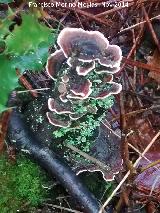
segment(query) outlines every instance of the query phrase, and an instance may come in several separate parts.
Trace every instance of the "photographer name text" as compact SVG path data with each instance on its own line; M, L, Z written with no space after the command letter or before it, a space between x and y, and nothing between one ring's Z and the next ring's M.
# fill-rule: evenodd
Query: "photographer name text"
M49 2L36 3L31 1L29 2L28 3L29 7L34 7L51 8L55 8L53 7L58 8L58 7L67 8L94 8L99 6L99 4L98 3L88 2L80 2L74 3L70 2L68 3L58 2L50 3L52 2L48 3ZM128 7L128 2L126 1L116 2L117 1L113 2L101 2L101 4L102 6L107 8L108 7Z

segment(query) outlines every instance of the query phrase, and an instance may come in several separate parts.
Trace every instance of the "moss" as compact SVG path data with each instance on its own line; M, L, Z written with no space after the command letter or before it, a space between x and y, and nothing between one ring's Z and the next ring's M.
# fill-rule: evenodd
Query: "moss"
M46 179L43 173L38 166L34 163L27 159L23 156L18 157L17 160L16 164L14 164L8 161L5 155L1 155L0 158L0 207L1 213L6 213L11 212L9 213L14 213L18 211L24 205L26 206L27 210L31 207L36 206L42 203L42 202L47 196L47 192L46 190L42 188L42 184L45 184Z
M106 99L98 100L89 98L86 100L81 100L74 103L73 106L75 113L86 113L82 117L75 121L72 121L72 125L70 127L66 128L59 128L53 132L53 136L56 140L58 142L53 144L60 150L64 150L64 156L69 162L71 158L77 161L83 160L88 161L82 157L78 154L74 152L72 152L66 148L66 144L69 144L75 146L84 152L89 153L96 136L98 136L97 131L98 133L97 128L99 127L101 122L105 116L106 110L112 106L114 102L114 98L115 97L112 96L108 97L104 98ZM88 107L90 107L94 109L96 108L98 110L94 113L88 111Z
M108 96L110 97L105 97L107 98L96 100L98 99L91 99L90 102L91 106L95 106L99 108L102 108L106 110L110 108L114 103L114 97L112 96Z
M87 112L87 107L85 105L85 101L80 101L80 102L73 106L74 111L77 113L83 113Z

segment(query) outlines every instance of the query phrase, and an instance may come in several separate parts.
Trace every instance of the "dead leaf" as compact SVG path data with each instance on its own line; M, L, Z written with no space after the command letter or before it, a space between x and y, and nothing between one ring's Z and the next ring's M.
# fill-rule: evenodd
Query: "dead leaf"
M128 143L130 143L135 147L142 153L147 146L152 140L156 134L156 132L152 125L154 124L150 121L148 116L144 117L143 118L143 113L142 116L137 116L128 118L127 122L127 126L129 126L132 131L132 132L128 137ZM157 195L155 196L158 201L160 201L160 164L159 164L155 167L151 167L147 169L143 172L137 175L137 176L134 181L135 186L136 185L137 189L136 193L140 195L144 198L146 196L148 197L151 192L152 196ZM139 168L146 168L149 164L154 162L160 159L160 140L157 140L154 144L145 155L145 156L148 160L144 158L141 159L138 165Z
M151 196L155 196L155 199L160 202L160 164L159 164L150 168L149 168L137 176L137 177L134 182L136 185L139 191L138 193L140 193L144 195ZM152 163L160 159L160 152L155 152L157 151L151 152L153 151L149 152L144 156L149 160L151 161L151 163ZM142 158L139 164L139 167L143 168L147 167L148 164L151 164L146 159Z

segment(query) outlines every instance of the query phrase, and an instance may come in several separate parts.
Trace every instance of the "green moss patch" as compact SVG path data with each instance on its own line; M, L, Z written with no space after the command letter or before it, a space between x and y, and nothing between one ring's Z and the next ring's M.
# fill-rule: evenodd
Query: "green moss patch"
M42 203L42 202L47 196L47 191L41 186L46 183L45 182L46 179L43 173L37 165L29 160L23 156L21 156L17 158L17 162L14 164L8 161L5 155L1 155L0 158L0 209L1 213L16 212L22 208L24 205L27 209L34 206L37 206Z

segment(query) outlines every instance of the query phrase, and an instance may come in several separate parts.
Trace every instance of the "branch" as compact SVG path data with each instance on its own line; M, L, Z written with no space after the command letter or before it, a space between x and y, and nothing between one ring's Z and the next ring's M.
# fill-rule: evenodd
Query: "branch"
M32 132L27 126L22 116L19 112L17 112L14 110L11 115L8 128L8 136L10 141L16 141L16 147L19 149L23 149L30 153L33 158L53 177L57 177L55 178L63 185L70 195L72 195L74 199L76 199L82 207L85 213L98 213L100 208L100 206L98 202L94 196L88 190L82 183L78 177L73 172L68 165L60 161L59 157L47 147L43 145L41 141L35 137L35 136Z

